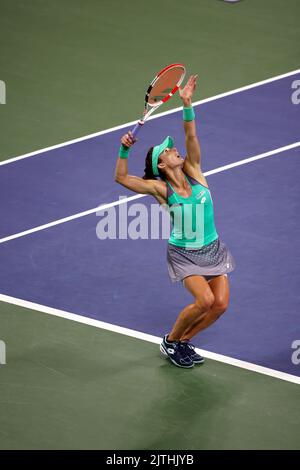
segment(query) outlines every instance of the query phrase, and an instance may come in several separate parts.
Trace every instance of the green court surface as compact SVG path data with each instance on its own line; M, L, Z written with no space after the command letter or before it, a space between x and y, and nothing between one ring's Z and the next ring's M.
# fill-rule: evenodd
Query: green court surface
M137 119L140 115L144 90L150 77L167 63L182 61L186 64L188 73L198 73L200 78L195 100L210 96L297 69L299 65L299 24L300 4L299 0L244 0L234 6L218 0L189 0L188 4L178 0L129 1L115 0L26 0L0 0L0 79L7 83L7 104L0 107L1 144L0 159L16 156ZM177 100L164 108L178 106Z
M0 106L1 145L0 161L138 119L142 110L145 86L150 77L168 63L183 61L189 73L198 73L200 78L195 101L297 69L299 65L300 30L299 26L300 0L244 0L233 6L218 0L155 0L151 2L111 0L0 0L0 79L6 82L7 104ZM299 387L295 384L208 359L204 366L182 371L160 357L158 345L101 329L0 302L0 337L7 345L7 365L0 365L0 449L253 449L299 449ZM163 111L180 105L171 101Z
M7 364L0 368L1 379L0 388L0 448L23 449L194 449L294 449L299 447L299 415L300 411L299 386L273 378L207 359L205 365L189 370L178 369L160 357L157 345L89 326L2 303L1 308L1 335L7 345Z

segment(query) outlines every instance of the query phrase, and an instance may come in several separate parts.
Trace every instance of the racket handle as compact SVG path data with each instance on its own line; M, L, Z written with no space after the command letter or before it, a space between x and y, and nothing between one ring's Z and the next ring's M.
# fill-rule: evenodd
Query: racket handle
M139 120L138 122L133 129L132 132L133 137L137 137L136 136L141 128L144 124L144 121Z

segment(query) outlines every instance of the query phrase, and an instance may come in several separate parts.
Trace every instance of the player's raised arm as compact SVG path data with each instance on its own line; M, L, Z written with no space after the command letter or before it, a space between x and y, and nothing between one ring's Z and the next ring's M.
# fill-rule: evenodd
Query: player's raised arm
M130 147L135 143L136 139L134 139L132 134L130 131L122 137L121 142L121 146L119 152L119 157L117 161L115 173L115 181L120 184L133 191L137 193L148 194L155 196L159 196L159 182L155 180L146 180L142 178L128 174L128 164L127 159L130 151Z
M179 93L183 103L183 113L184 125L186 144L187 155L186 160L186 165L199 168L201 164L201 154L199 141L197 136L194 111L192 105L192 98L194 91L196 87L197 75L191 75L187 83L184 87L179 89Z

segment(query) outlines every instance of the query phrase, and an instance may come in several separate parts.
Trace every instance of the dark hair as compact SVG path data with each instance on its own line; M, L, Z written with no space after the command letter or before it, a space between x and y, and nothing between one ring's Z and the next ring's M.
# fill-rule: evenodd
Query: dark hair
M145 161L145 167L144 172L143 179L156 179L158 178L154 175L152 167L152 156L154 147L152 147L148 150L147 155ZM164 175L158 168L160 178L163 179L164 179Z

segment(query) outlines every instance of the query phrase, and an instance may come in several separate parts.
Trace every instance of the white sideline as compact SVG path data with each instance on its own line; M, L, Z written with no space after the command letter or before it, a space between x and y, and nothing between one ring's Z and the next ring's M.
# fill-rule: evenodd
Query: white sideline
M57 225L82 217L89 215L98 211L107 209L107 208L115 206L132 201L133 200L147 196L148 195L142 194L137 195L133 196L109 203L78 213L68 216L64 218L53 221L49 223L26 230L0 239L0 243L2 243L22 237ZM203 174L206 176L210 175L223 171L248 163L280 153L300 146L300 141L292 144L251 157L208 171Z
M15 157L10 158L4 161L0 162L0 166L6 165L17 161L23 159L50 151L59 148L95 137L121 129L127 127L135 125L138 122L135 120L104 130L74 139L58 144L44 148L28 153ZM299 69L283 74L279 75L248 85L204 99L196 101L192 104L195 106L213 101L260 86L300 73L300 69ZM156 119L160 117L174 113L182 110L182 106L170 110L150 116L149 120Z
M61 310L20 299L6 295L0 294L0 301L45 313L80 323L92 326L110 331L153 343L158 344L162 341L162 338L126 328L104 322ZM196 351L207 358L230 365L234 366L282 380L297 384L300 384L300 377L275 370L251 363L230 357L197 348Z

